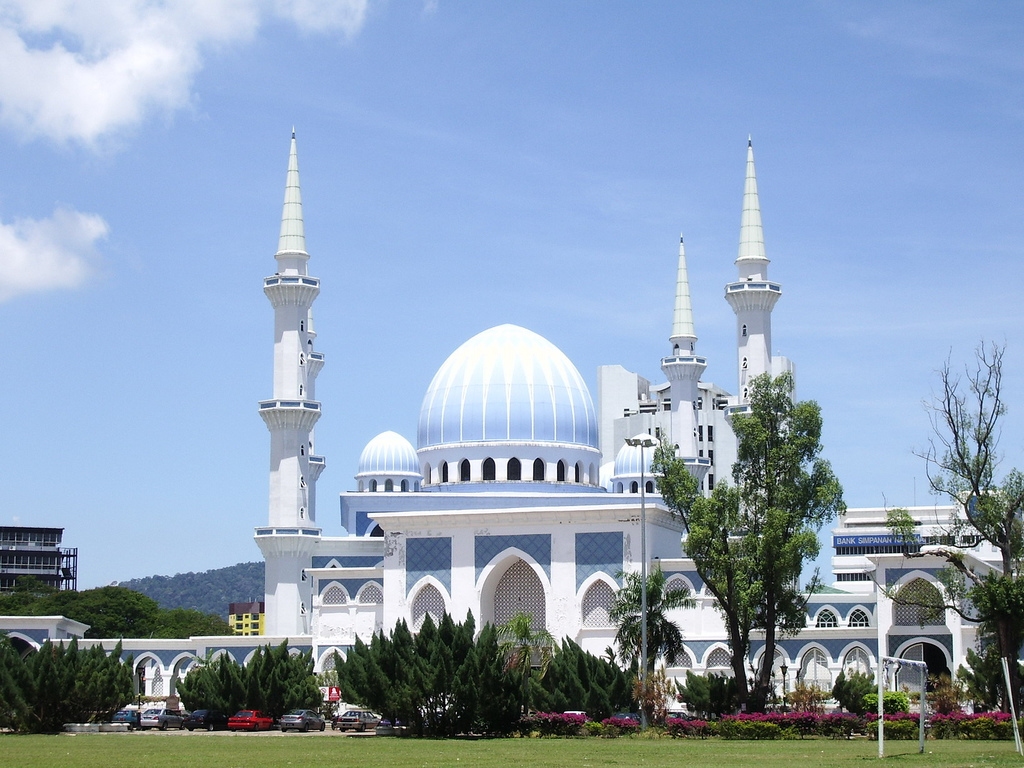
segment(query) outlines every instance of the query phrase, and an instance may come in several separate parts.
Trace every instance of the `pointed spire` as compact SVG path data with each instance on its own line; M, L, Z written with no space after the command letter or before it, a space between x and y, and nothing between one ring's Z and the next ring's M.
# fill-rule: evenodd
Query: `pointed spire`
M279 241L278 253L287 252L296 252L305 253L305 242L296 144L295 131L293 126L291 137L289 160L286 178L286 185Z
M753 259L767 262L755 172L752 139L748 135L746 174L741 221L741 228L739 250L737 261Z
M682 235L680 235L676 293L674 309L672 333L670 340L673 344L680 345L684 342L693 342L697 339L694 327L684 243Z

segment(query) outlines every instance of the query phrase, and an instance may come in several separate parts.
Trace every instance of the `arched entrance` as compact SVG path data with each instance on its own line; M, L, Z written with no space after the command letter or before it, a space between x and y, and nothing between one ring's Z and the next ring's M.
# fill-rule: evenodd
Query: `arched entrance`
M931 641L923 639L908 646L899 654L900 658L916 661L924 661L927 665L927 675L929 679L943 675L951 676L947 658L941 646ZM897 682L900 687L906 686L912 690L920 690L922 670L906 667L902 667L897 674ZM932 688L929 682L928 687Z

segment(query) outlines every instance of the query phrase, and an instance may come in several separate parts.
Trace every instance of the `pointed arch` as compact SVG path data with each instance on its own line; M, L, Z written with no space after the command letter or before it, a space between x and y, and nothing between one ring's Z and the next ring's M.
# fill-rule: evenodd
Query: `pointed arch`
M582 462L577 462L574 467L574 483L581 483L583 478Z
M837 628L839 625L837 617L834 611L827 607L821 609L818 613L816 618L815 625L816 628Z
M918 577L909 581L900 588L893 599L893 624L897 626L945 626L946 622L944 610L938 613L926 606L942 604L942 596L940 590L924 578Z
M483 462L482 467L482 479L485 481L494 481L496 478L496 467L494 459L488 456Z
M517 558L502 574L495 587L493 616L495 626L507 623L516 613L528 613L531 617L531 628L536 629L546 628L546 596L544 586L532 567L521 558Z
M537 457L533 464L533 481L545 481L546 468L543 459Z
M512 457L507 464L507 479L511 481L517 481L521 480L522 472L520 459Z
M565 461L560 459L557 463L556 468L556 481L561 482L565 482L566 478L566 465Z
M322 592L320 602L322 606L337 605L343 605L349 603L349 597L347 591L340 584L332 583Z
M615 596L615 591L605 580L598 580L593 582L584 594L581 603L582 626L586 628L595 627L606 627L612 625L609 615Z
M461 482L469 482L471 478L471 466L468 459L464 459L459 463L460 479Z
M435 624L439 623L446 610L446 603L444 597L438 588L433 583L426 583L418 592L411 604L412 630L417 633L422 626L426 616L429 614Z
M829 669L829 661L828 656L822 648L816 645L811 645L802 653L800 665L800 678L807 686L814 686L822 690L831 690L832 684L832 675Z

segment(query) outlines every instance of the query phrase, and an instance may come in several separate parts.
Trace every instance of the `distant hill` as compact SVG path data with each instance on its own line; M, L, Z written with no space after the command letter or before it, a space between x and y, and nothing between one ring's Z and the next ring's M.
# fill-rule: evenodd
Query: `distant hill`
M181 573L171 576L154 576L119 582L120 586L137 591L157 601L161 608L167 609L178 608L194 609L226 618L229 603L263 599L265 562L249 562L198 573L193 572Z

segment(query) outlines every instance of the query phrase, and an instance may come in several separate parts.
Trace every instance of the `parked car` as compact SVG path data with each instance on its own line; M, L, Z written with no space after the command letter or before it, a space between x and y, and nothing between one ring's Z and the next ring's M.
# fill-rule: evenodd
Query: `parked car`
M227 729L229 718L227 714L220 711L200 709L193 712L185 718L183 726L191 732L195 729L204 729L208 731L212 731L216 729Z
M241 710L228 719L228 730L249 730L253 731L264 730L270 730L273 724L273 718L266 714L258 710Z
M129 730L140 727L140 711L136 709L124 709L116 712L112 718L112 723L127 723Z
M334 718L332 722L332 730L354 730L360 732L375 729L381 720L380 716L367 710L349 710Z
M165 731L169 728L182 729L186 713L181 711L157 708L149 709L142 713L138 726L141 730L152 728L158 728Z
M325 719L319 714L311 710L303 709L297 709L291 711L284 715L279 719L280 728L282 732L289 730L300 730L307 733L310 729L322 731L325 730Z

